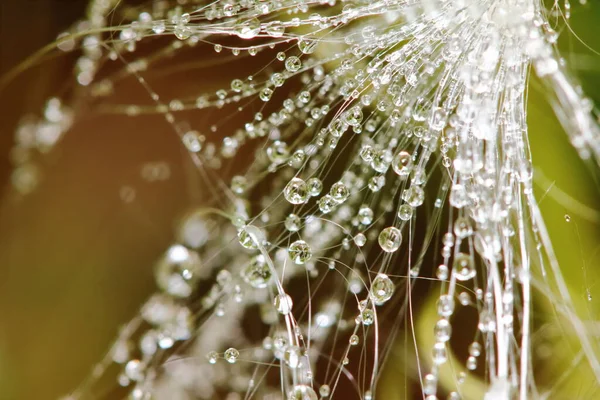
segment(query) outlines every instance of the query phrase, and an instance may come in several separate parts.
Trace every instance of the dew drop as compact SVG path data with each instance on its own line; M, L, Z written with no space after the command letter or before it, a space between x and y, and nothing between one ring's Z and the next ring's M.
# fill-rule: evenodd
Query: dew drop
M402 197L409 205L413 207L417 207L423 204L425 195L424 190L419 186L412 185L411 187L404 191Z
M326 384L322 384L319 389L319 393L321 397L329 397L329 396L331 392L330 386Z
M305 181L299 178L293 178L286 186L284 189L284 196L289 203L298 205L306 202L309 196L309 188Z
M371 284L370 295L371 298L376 305L381 305L388 301L392 296L394 292L395 288L394 284L388 276L384 274L378 274Z
M225 351L224 356L225 360L231 364L232 364L236 363L239 357L239 351L234 348L230 348Z
M264 256L262 254L256 256L252 258L248 265L243 269L241 273L242 277L246 283L255 288L261 289L266 288L272 276L271 270L265 260Z
M381 231L378 240L380 247L386 252L395 252L400 247L402 240L402 235L399 229L394 227L387 227Z
M292 72L296 72L301 69L302 64L299 58L295 56L290 56L292 57L288 57L285 61L285 67L287 71Z
M315 40L312 40L303 38L298 41L298 46L300 50L303 54L312 54L316 49L317 43L319 43Z
M401 151L395 155L392 161L392 167L394 171L398 176L402 177L406 177L410 174L411 170L412 159L411 154L405 151Z
M285 221L284 224L287 230L291 232L296 232L300 230L301 226L301 221L300 217L295 214L292 213L287 216Z
M312 256L311 248L305 241L301 240L297 240L291 244L288 249L289 256L295 264L301 265L306 263Z
M471 279L475 277L476 273L473 261L469 255L464 253L459 253L454 257L453 267L453 271L455 275L457 280L462 281L466 281Z
M290 313L292 308L293 304L292 300L290 296L284 293L283 294L279 294L275 296L273 303L273 304L278 312L283 315L286 315Z
M288 400L318 400L318 396L312 387L305 385L295 385L288 395Z
M330 194L334 200L338 203L343 203L349 196L349 191L345 184L341 182L335 182L337 183L333 184L330 190Z
M218 353L214 351L210 351L206 356L206 357L210 364L214 364L217 362L218 358Z

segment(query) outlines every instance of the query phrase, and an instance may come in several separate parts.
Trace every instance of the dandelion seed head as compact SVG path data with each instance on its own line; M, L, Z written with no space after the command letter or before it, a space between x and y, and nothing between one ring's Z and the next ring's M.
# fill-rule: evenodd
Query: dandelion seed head
M539 212L532 188L533 167L529 148L526 103L530 68L554 92L553 107L582 158L599 158L600 134L588 100L578 90L558 59L555 34L539 1L420 0L416 1L288 1L144 2L139 6L125 2L92 0L84 29L59 36L60 51L80 50L73 78L82 89L68 101L51 98L37 120L23 122L17 131L13 185L20 193L32 192L39 181L39 154L52 150L77 121L76 101L92 105L97 112L139 118L149 114L162 116L189 159L214 200L186 215L172 245L154 267L158 292L143 305L140 314L149 327L130 325L119 338L113 360L124 367L118 382L136 398L214 398L218 397L308 399L346 397L349 391L365 399L375 398L379 376L394 339L412 301L411 289L426 279L436 280L432 340L416 357L423 361L416 382L427 400L443 392L451 399L461 398L460 388L443 387L445 365L455 361L456 320L467 311L475 311L474 334L460 367L468 371L485 370L485 399L505 399L518 392L522 398L536 391L531 366L531 288L532 264L552 263L552 255L542 247ZM143 78L161 59L187 53L233 58L239 75L217 89L169 100ZM149 103L124 105L113 102L114 83L122 77L133 77L147 93ZM187 112L231 112L234 121L216 121L199 127L187 120ZM141 175L148 181L169 180L171 170L167 164L144 165ZM202 368L169 360L170 354L201 358ZM105 62L123 64L117 75L104 76ZM251 57L267 60L264 67L252 71ZM155 56L142 56L145 43L154 43ZM84 385L76 392L83 395L92 388ZM589 354L592 367L598 362L595 353ZM459 384L463 378L457 371L452 377Z

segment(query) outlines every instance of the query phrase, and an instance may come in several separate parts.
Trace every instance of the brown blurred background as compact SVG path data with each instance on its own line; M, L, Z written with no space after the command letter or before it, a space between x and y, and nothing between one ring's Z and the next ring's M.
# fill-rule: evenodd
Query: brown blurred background
M187 199L179 171L171 170L172 180L150 183L141 178L139 166L149 162L159 162L179 157L179 149L175 141L154 140L147 130L157 121L147 121L142 124L123 118L90 118L75 127L56 150L44 160L42 184L32 195L20 200L5 188L0 227L0 399L53 399L73 388L90 372L91 366L105 354L118 326L132 316L143 299L154 286L150 271L154 260L171 239L173 222ZM53 39L83 14L87 0L3 0L0 4L0 68L3 74ZM10 174L8 155L18 118L28 112L40 113L46 99L71 78L72 54L48 60L18 76L0 94L0 180L5 187ZM121 200L120 193L125 186L130 195L135 192L135 200L129 204Z

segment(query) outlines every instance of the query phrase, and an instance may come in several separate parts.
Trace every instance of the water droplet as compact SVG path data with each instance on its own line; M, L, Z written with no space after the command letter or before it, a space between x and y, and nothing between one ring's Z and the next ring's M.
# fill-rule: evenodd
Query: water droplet
M262 254L256 256L252 258L248 265L242 271L241 273L243 280L251 286L259 289L266 288L272 276L271 270L265 260L264 256Z
M439 315L443 317L450 317L452 314L454 310L454 299L449 295L441 295L438 300L437 305L437 309L438 315Z
M270 100L273 93L273 90L269 88L264 88L260 91L259 96L259 97L262 101L267 102Z
M283 142L284 141L277 140L270 145L267 149L267 156L273 163L278 165L283 163L287 160L289 156L289 152L288 148L287 143Z
M423 204L425 195L424 191L422 187L413 185L403 192L402 199L405 200L411 207L417 207Z
M239 79L233 79L231 83L231 89L236 92L241 92L244 86L243 81Z
M450 324L448 320L443 318L438 320L435 326L434 331L435 336L438 342L445 342L449 340L451 335L452 329Z
M469 346L468 351L470 356L476 357L480 356L482 348L481 349L481 344L477 342L472 342Z
M278 294L274 299L273 304L279 313L283 315L286 315L290 313L292 308L293 304L292 300L290 296L284 293L285 294Z
M496 323L494 315L488 310L484 310L480 313L479 318L478 328L482 333L495 332L496 330Z
M318 400L318 396L312 387L305 385L297 385L289 392L287 400Z
M312 257L311 247L303 240L298 240L289 245L288 252L290 257L294 263L299 265L304 264Z
M126 364L125 369L125 374L130 380L135 381L139 381L143 380L144 376L144 372L145 366L140 360L134 359L136 360L131 360Z
M238 194L242 194L246 191L247 187L248 184L246 178L243 176L239 176L239 175L233 177L231 183L231 189L234 193Z
M200 135L198 131L193 130L185 133L182 137L182 141L185 146L190 152L197 153L202 149L202 145L204 141L204 136Z
M357 246L360 247L364 246L367 240L366 236L362 233L358 233L354 238L354 241Z
M258 248L258 244L255 242L254 238L250 235L246 229L241 229L238 234L238 239L240 244L245 248L252 250L254 250Z
M217 362L218 358L218 353L214 351L210 351L206 356L206 357L210 364L214 364Z
M471 279L475 277L476 273L473 261L469 255L464 253L459 253L454 257L453 267L453 271L455 275L457 280L462 281L466 281Z
M302 64L299 58L295 56L291 56L285 60L285 67L287 71L292 72L296 72L301 69Z
M239 351L234 348L230 348L225 351L224 356L225 360L230 363L232 364L236 363L239 357Z
M388 301L392 296L394 292L395 288L394 284L388 276L384 274L378 274L371 284L370 295L371 298L376 305L381 305Z
M189 38L191 36L192 32L191 28L185 25L181 24L181 25L176 26L174 30L174 33L177 38L181 40L185 40Z
M463 239L469 236L473 233L473 229L471 224L468 218L464 217L458 217L455 222L453 229L456 236L462 239Z
M304 180L297 178L293 178L286 186L284 189L284 196L289 203L294 204L302 204L306 202L309 196L309 188Z
M341 182L335 182L337 183L333 184L330 190L330 194L334 200L338 203L343 203L349 196L349 191L345 184Z
M397 175L401 177L408 177L411 171L412 159L411 154L405 151L401 151L395 155L392 161L392 167L394 171Z
M239 30L238 28L237 34L240 38L245 39L251 39L255 37L260 31L260 21L255 18L251 18L240 25Z
M310 196L314 197L319 195L322 191L323 185L320 179L315 177L308 179L307 183L309 190Z
M375 315L372 309L368 308L364 310L363 310L360 315L360 320L362 324L368 326L373 324L375 319Z
M157 264L155 274L157 283L160 288L171 295L177 297L187 297L191 294L196 281L195 274L200 267L200 258L196 252L181 245L174 245L169 248L164 256Z
M467 359L466 366L468 370L475 370L477 367L477 360L475 357L471 356L470 355Z
M304 38L301 38L298 42L298 46L300 50L303 54L312 54L316 49L317 43L319 43L315 40L312 40Z
M290 368L295 369L299 367L300 366L301 354L301 349L297 346L288 346L284 353L284 354L283 358L285 362Z
M329 397L329 396L331 392L330 386L326 384L322 384L319 389L319 393L321 397Z
M407 221L411 219L413 213L413 209L410 205L406 204L402 204L398 209L398 210L397 214L400 219L404 221Z
M433 362L435 365L439 365L444 364L447 360L447 354L445 344L441 342L436 342L433 349L432 354L432 358Z
M319 208L322 213L326 214L330 212L336 207L337 203L331 195L326 195L319 199L318 204Z
M369 207L364 205L359 208L358 215L358 219L360 223L364 225L368 225L372 223L374 215L374 214L373 210Z
M394 227L387 227L381 231L378 240L380 247L386 252L395 252L400 247L402 240L402 235L399 229Z
M300 217L295 214L292 213L287 216L285 221L284 224L287 230L291 232L296 232L300 230L301 226L301 221Z

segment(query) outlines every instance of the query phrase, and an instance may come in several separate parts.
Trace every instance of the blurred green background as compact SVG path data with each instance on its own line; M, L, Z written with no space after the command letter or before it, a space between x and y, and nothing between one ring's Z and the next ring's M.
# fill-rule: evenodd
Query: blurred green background
M171 241L174 221L190 203L183 166L175 166L168 181L149 184L140 177L139 168L143 163L181 159L178 146L152 134L156 121L134 122L122 117L109 117L90 121L74 129L49 159L41 187L32 196L17 201L6 188L0 221L0 399L53 399L76 386L106 351L118 325L128 320L153 287L151 269L153 261ZM531 87L529 110L530 134L533 158L536 169L536 192L562 268L581 316L590 321L597 320L600 304L598 259L600 255L600 197L597 182L598 165L586 165L576 156L545 98L534 81ZM47 43L83 13L86 1L33 0L20 2L3 1L0 5L0 71L5 72L34 51ZM20 76L0 93L0 150L0 178L7 183L9 171L8 155L17 118L27 112L38 112L47 97L56 91L70 74L70 56L50 60ZM578 37L563 26L559 43L570 68L580 80L585 92L600 105L600 58L583 44L600 50L600 3L590 2L585 6L573 4L570 25ZM576 399L576 389L595 381L582 362L569 379L571 383L553 399ZM383 382L384 398L404 398L405 390L395 383L401 368L392 364L385 374ZM118 195L124 187L134 190L135 201L124 203ZM588 392L587 398L600 398L597 392ZM424 313L421 318L435 318Z

